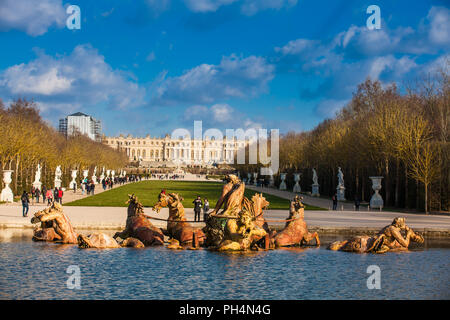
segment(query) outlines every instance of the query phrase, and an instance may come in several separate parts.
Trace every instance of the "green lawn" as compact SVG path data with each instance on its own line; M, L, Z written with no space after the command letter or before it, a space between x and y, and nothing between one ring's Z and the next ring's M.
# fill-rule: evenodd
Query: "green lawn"
M149 181L144 181L137 183L132 183L107 191L65 204L68 206L80 206L125 207L128 198L128 194L136 194L143 205L147 207L153 206L157 201L157 196L163 188L169 193L179 193L184 199L183 203L186 208L193 208L193 200L199 195L203 198L207 197L210 203L210 208L214 208L216 202L220 196L223 184L216 182L200 182L178 181L164 181L153 180ZM289 201L275 196L263 193L266 198L270 203L269 209L289 209ZM250 190L245 190L245 196L250 198L257 192ZM306 210L325 210L323 209L306 205Z

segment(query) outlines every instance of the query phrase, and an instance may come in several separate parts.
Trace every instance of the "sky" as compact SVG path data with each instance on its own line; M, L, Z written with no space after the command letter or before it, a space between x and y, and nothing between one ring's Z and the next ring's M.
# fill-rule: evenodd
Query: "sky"
M0 97L6 105L18 98L34 99L43 117L56 127L60 118L79 110L101 120L105 135L162 136L178 128L193 130L194 120L203 120L203 128L234 129L262 128L277 129L281 132L310 130L326 118L331 118L350 100L358 85L369 77L385 84L397 82L400 88L448 66L450 47L450 1L350 0L82 0L68 2L59 0L0 0ZM68 29L66 22L70 15L65 11L71 4L80 7L80 29ZM366 12L370 4L380 7L381 28L370 30L366 21L371 15Z

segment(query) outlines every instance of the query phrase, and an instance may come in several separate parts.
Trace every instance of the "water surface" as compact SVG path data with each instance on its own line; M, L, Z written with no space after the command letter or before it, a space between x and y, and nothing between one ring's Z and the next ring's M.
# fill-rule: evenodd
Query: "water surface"
M256 252L245 254L228 254L212 252L207 250L191 251L171 251L162 247L142 249L127 248L106 250L89 249L83 250L75 246L33 242L27 237L0 241L0 299L450 299L449 279L450 253L447 242L427 242L428 246L405 253L390 253L382 255L344 253L326 250L324 245L320 248L290 249ZM381 270L381 290L368 290L366 283L369 276L366 272L369 265L378 265ZM66 282L70 275L65 272L70 264L79 266L81 273L81 289L67 289Z

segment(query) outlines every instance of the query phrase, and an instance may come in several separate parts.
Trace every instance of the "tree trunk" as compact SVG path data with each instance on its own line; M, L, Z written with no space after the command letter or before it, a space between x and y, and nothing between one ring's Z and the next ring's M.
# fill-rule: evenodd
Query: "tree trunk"
M428 214L428 183L426 183L424 184L425 188L425 195L424 204L425 210L425 214Z
M389 206L390 202L390 186L389 169L389 161L387 158L385 161L385 171L386 175L385 182L385 189L386 199L385 206Z
M364 201L365 201L365 180L364 169L362 173L361 190L361 200Z
M419 181L417 180L416 180L416 210L418 211L420 206L419 205L420 201L419 197L420 199Z
M405 166L405 199L404 206L406 210L409 206L409 201L408 203L409 197L408 192L409 194L408 183L408 169L406 163Z
M400 167L400 162L398 158L396 160L396 174L395 191L395 207L399 207L399 195L400 177L400 173L399 175Z
M16 161L16 168L14 178L14 182L16 194L18 194L18 189L19 191L18 184L19 169L20 161L20 156L17 156Z
M357 167L355 170L355 193L356 195L359 194L359 171Z

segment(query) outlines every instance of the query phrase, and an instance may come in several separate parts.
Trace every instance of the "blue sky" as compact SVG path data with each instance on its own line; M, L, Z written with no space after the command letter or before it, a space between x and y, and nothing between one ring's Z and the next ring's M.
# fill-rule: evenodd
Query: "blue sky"
M244 128L257 127L278 129L282 132L308 130L324 119L331 117L348 102L357 85L368 77L387 83L395 81L401 86L448 66L450 43L450 10L448 1L272 0L99 0L95 1L25 0L0 0L0 98L6 103L18 97L32 98L39 104L43 117L56 126L58 118L76 111L82 111L102 120L106 135L124 134L161 136L181 127L192 130L194 120L202 120L204 128ZM81 7L81 30L69 30L66 26L66 8L71 4ZM381 30L368 30L366 8L373 4L381 8Z

